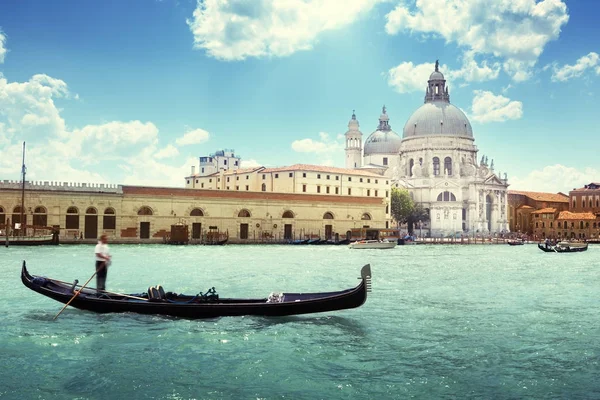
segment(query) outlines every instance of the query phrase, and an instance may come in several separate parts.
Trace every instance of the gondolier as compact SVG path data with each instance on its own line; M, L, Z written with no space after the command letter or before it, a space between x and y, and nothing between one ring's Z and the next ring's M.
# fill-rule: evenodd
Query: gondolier
M95 265L96 271L96 277L97 283L96 287L98 291L105 291L105 286L107 274L107 271L111 261L111 257L109 252L108 241L107 236L103 234L100 238L97 245L95 247L95 257L96 261Z

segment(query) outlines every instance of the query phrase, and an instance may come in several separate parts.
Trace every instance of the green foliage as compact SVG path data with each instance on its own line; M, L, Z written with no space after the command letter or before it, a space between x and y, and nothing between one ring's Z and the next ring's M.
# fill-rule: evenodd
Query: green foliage
M393 218L400 224L407 224L409 232L412 233L415 224L420 221L423 222L429 221L429 213L427 209L423 208L421 204L416 204L411 198L409 193L406 189L392 188L391 199L391 207L390 212Z
M402 224L407 223L409 217L413 212L415 208L415 205L413 201L410 197L409 192L405 189L396 188L392 188L391 197L391 205L390 212L392 216L398 223Z

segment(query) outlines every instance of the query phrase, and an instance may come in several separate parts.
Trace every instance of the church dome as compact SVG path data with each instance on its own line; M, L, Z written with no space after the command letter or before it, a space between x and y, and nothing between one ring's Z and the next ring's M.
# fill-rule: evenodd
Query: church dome
M389 124L389 118L386 112L386 109L384 105L382 113L379 119L379 124L378 129L369 136L365 142L364 149L364 155L366 156L374 154L393 154L399 152L401 141L402 140L398 134L392 130Z
M435 70L429 77L428 84L426 91L424 104L413 113L406 123L403 130L403 138L434 135L455 136L473 138L473 134L471 125L467 117L461 110L450 103L450 97L443 74L439 70L439 64L436 60Z
M404 126L403 134L403 138L408 138L418 136L436 135L453 136L473 137L472 127L466 115L458 108L448 102L438 101L434 101L425 103L413 113Z

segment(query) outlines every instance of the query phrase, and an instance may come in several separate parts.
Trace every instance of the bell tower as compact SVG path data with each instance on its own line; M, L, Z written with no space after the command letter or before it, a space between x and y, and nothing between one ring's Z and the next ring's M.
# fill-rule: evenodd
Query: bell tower
M345 151L346 155L346 168L350 169L359 168L362 166L362 133L359 129L359 124L353 109L353 113L351 119L348 124L348 131L345 133L346 145Z

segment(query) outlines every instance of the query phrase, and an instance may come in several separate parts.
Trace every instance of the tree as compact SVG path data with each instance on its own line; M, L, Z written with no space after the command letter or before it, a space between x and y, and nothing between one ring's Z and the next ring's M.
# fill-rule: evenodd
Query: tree
M391 197L391 205L390 212L392 217L396 220L398 224L403 224L408 222L408 218L413 212L415 208L414 203L406 189L392 188Z
M417 204L419 205L414 206L413 210L407 218L406 222L408 225L408 231L412 234L414 227L415 223L429 221L429 210L423 208L421 204Z

